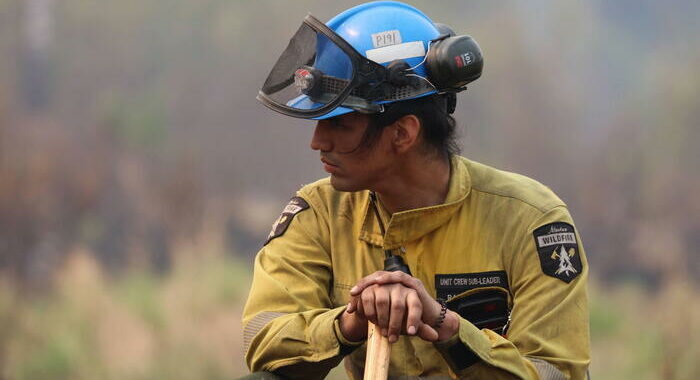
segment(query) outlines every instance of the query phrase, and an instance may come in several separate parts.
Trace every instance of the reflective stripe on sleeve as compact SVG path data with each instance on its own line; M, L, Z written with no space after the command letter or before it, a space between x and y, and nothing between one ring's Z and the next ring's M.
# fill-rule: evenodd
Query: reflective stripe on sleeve
M532 358L528 358L532 363L535 367L539 375L541 380L566 380L564 373L559 370L553 365L546 361L540 359Z
M249 348L251 342L255 336L263 327L276 318L287 314L286 313L272 312L263 312L256 315L245 325L244 330L244 352L248 353L247 352Z

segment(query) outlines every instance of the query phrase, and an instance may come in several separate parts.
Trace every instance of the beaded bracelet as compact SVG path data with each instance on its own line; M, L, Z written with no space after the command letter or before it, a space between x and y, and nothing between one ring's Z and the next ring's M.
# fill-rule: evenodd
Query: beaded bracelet
M440 303L441 307L440 313L434 325L434 329L437 330L440 328L444 321L446 316L447 308L446 302L443 298L439 298L435 300Z

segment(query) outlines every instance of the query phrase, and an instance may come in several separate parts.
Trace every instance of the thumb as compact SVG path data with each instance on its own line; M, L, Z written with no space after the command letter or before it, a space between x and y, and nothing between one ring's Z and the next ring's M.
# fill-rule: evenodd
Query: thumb
M434 342L438 340L439 335L437 331L432 327L427 324L423 323L419 325L419 327L416 335L420 337L422 339L429 342Z

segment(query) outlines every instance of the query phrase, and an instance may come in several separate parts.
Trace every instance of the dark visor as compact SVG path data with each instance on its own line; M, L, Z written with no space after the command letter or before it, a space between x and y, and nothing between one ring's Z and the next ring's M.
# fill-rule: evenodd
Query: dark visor
M323 116L340 106L366 113L379 113L383 107L376 102L409 99L426 92L434 90L433 86L417 80L411 85L394 86L387 82L388 70L382 65L366 58L356 50L345 40L323 23L312 16L307 16L272 69L257 97L264 105L285 115L302 118L315 118Z
M366 112L378 112L380 107L367 98L358 96L357 89L372 82L379 83L384 80L386 70L383 66L366 59L341 37L335 33L323 23L312 16L307 14L302 25L292 38L270 73L257 97L264 105L276 111L293 117L308 118L323 116L341 105L350 107ZM356 94L352 94L354 88Z

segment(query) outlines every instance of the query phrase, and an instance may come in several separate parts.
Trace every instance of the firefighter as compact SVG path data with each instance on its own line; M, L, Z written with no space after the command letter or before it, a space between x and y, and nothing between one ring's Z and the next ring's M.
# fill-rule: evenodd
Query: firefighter
M373 323L392 344L389 378L585 379L589 358L588 310L586 289L588 266L582 244L566 205L549 188L527 177L495 169L458 155L453 116L457 94L482 74L483 56L476 42L470 36L458 35L411 6L398 2L382 1L363 4L342 12L326 24L308 15L265 81L257 98L269 108L286 115L316 121L310 148L318 152L329 177L302 187L283 210L255 260L254 279L243 317L247 364L252 371L264 371L292 379L321 379L344 358L349 378L362 379L368 323Z

